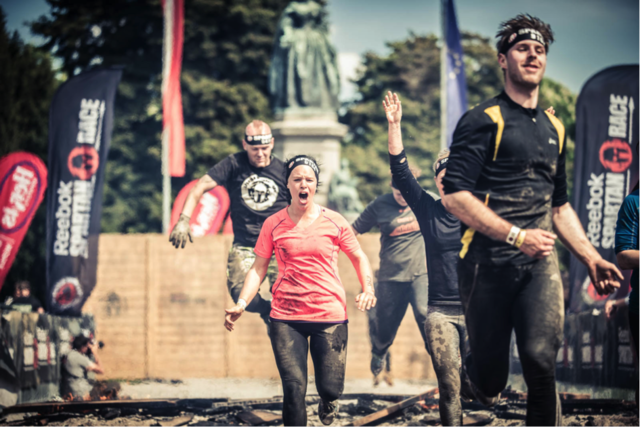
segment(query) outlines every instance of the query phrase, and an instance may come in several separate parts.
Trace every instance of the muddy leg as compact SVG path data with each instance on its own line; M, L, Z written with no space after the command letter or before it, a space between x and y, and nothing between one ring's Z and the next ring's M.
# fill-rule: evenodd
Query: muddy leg
M461 311L460 307L446 307L430 306L425 326L433 365L437 377L440 396L439 407L442 425L450 426L457 425L462 425L462 410L460 400L459 345L460 338L456 327L454 323L456 318L454 311Z
M285 426L305 426L307 422L307 416L305 400L307 385L307 371L308 335L295 326L282 322L273 322L270 335L273 349L283 388L283 421Z

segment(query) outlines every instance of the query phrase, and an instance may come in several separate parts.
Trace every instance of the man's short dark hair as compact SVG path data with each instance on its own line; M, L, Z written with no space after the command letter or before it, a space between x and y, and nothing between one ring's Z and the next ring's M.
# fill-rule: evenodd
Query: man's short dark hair
M16 282L15 287L16 291L17 290L23 291L26 290L30 291L31 289L30 283L28 281L24 280Z
M497 52L501 52L504 45L507 43L510 36L522 29L533 29L538 31L544 38L546 42L546 46L545 46L547 53L551 43L554 41L554 34L549 24L547 24L538 18L527 14L520 14L515 17L500 24L500 28L496 35L497 40L496 45Z
M87 337L83 335L80 335L75 337L72 343L72 348L76 350L80 350L83 347L89 344L91 340Z

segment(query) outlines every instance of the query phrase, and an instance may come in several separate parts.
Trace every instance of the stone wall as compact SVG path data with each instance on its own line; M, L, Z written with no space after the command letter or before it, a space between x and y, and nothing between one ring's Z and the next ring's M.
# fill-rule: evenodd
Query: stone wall
M164 378L168 379L230 377L278 378L278 374L265 325L256 314L246 313L240 320L234 332L229 334L223 326L224 308L232 305L226 286L226 258L233 239L229 236L210 236L199 238L182 250L175 250L165 235L126 235L104 234L100 236L98 283L83 310L95 316L97 336L105 345L100 354L108 378ZM355 270L342 252L339 259L339 273L347 292L349 324L347 375L353 378L369 378L370 349L367 316L355 308L354 299L360 289ZM436 378L409 306L392 349L392 369L396 378ZM367 234L359 237L362 247L369 257L374 269L378 269L379 234Z

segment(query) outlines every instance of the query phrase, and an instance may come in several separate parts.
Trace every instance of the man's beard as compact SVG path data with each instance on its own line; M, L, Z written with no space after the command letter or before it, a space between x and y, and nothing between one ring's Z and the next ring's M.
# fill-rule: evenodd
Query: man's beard
M517 67L511 68L511 66L507 72L509 78L513 85L521 88L524 90L533 90L537 88L540 84L541 79L537 82L533 82L524 80L521 74L517 73Z

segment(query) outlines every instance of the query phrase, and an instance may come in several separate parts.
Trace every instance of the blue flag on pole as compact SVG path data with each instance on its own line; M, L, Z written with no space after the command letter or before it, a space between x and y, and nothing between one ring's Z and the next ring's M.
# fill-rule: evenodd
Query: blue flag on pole
M458 28L454 4L454 0L443 0L443 5L445 17L444 24L445 41L446 45L446 68L445 72L446 80L446 136L447 148L451 145L453 132L460 118L467 109L467 90L460 33Z

